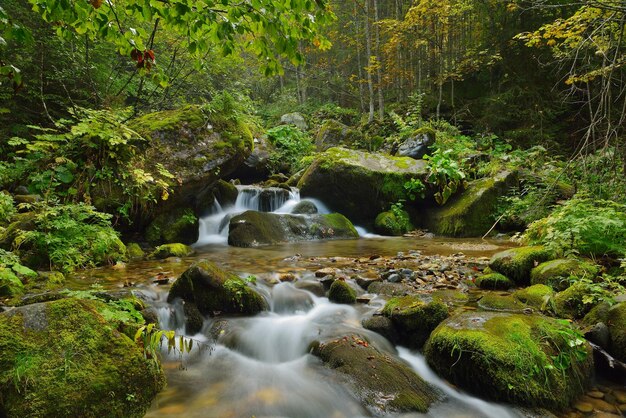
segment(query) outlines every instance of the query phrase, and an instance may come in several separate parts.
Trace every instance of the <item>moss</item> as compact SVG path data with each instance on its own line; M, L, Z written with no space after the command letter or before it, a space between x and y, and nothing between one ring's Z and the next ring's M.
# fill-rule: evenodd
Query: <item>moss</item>
M592 285L586 282L578 282L565 290L557 293L554 297L554 307L556 315L563 318L578 319L582 318L598 303L587 302L585 296L593 294Z
M346 231L341 234L344 237L358 237L358 233L356 229L350 220L343 215L339 213L333 213L329 214L324 214L320 216L326 221L326 226L332 228L335 232L341 231Z
M599 267L588 262L571 259L558 259L545 262L532 269L531 274L531 284L545 284L550 286L557 290L563 290L570 285L569 277L574 276L579 278L592 279L599 273Z
M197 129L203 127L206 123L206 118L200 107L191 105L178 109L155 112L144 115L136 119L131 122L131 127L139 133L145 136L155 131L178 129L187 126L192 129Z
M150 244L154 245L166 243L180 242L186 244L192 244L197 241L199 230L199 220L192 210L187 208L175 208L175 209L161 213L151 222L146 231L146 238Z
M355 290L351 288L349 284L344 281L340 280L335 280L330 287L328 297L331 302L347 304L352 304L356 302L356 294Z
M441 302L447 305L463 305L469 302L469 297L467 294L457 290L445 289L441 289L439 290L435 290L431 295L433 301Z
M143 258L145 254L141 247L140 247L138 243L131 242L131 243L126 244L127 253L127 257L132 260L133 259L141 259Z
M490 261L489 266L493 271L500 273L512 280L518 285L522 286L530 284L530 273L537 263L541 263L547 261L550 257L550 252L543 247L539 246L523 247L515 248L498 253L493 256Z
M530 406L536 406L557 409L563 408L584 391L592 371L592 360L591 349L579 333L566 322L535 315L524 315L487 312L480 313L468 312L449 319L440 325L433 333L425 348L425 355L430 366L439 374L462 388L494 400Z
M193 254L194 250L190 247L184 244L178 243L174 243L170 244L165 244L157 247L149 256L149 258L156 259L164 259L170 257L185 257Z
M548 286L541 284L537 284L524 289L520 289L514 292L513 296L522 302L536 309L545 310L555 292Z
M491 273L489 274L485 274L477 278L475 282L476 286L482 289L491 290L506 290L511 288L515 286L515 283L510 280L505 276L501 274L497 273Z
M315 144L318 151L323 151L331 147L344 146L351 148L359 147L360 145L364 144L364 137L362 133L345 125L342 123L335 120L326 120L319 129L315 139Z
M24 286L21 280L9 268L0 267L0 297L7 297L11 298L20 295L24 293Z
M67 417L71 416L90 417L115 416L142 417L155 395L164 386L164 376L161 369L153 362L144 358L143 351L129 338L112 327L99 313L104 306L96 301L78 300L69 298L43 304L31 305L0 315L0 405L8 417Z
M508 295L504 296L491 293L488 293L481 298L478 303L478 306L482 309L489 311L514 312L521 312L527 307L517 299L512 296Z
M623 302L614 306L608 311L607 322L611 337L610 352L614 357L623 362L626 362L626 303Z
M374 222L374 229L379 234L393 236L400 236L414 228L410 221L408 212L402 210L398 213L391 211L381 212L376 218Z
M416 295L392 298L386 303L382 311L384 315L390 318L393 322L398 334L400 342L411 347L421 347L426 341L432 332L442 320L448 317L448 308L444 303L436 301L427 304Z
M608 315L611 305L607 302L602 302L591 309L584 317L581 322L586 326L592 326L598 323L602 323L607 324L608 320Z
M372 413L377 416L395 412L426 412L431 404L438 399L437 392L407 365L391 356L380 351L359 336L349 335L337 339L316 344L313 348L312 353L321 358L326 365L349 378L350 384L356 394Z
M490 216L496 209L498 198L506 193L516 178L515 173L507 172L501 172L495 176L474 181L470 183L465 191L457 197L451 199L445 206L432 210L428 215L427 226L433 233L442 235L463 237L482 236L489 230L493 223Z
M267 304L264 298L257 292L248 286L244 280L233 274L223 270L213 263L206 260L193 265L181 275L172 286L168 298L169 303L179 298L188 303L194 303L202 314L211 314L215 312L253 314L267 310Z

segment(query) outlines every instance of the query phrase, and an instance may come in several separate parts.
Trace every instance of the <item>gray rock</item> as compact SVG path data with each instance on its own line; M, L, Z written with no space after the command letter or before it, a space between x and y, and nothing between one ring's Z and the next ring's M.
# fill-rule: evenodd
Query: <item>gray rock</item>
M402 280L402 276L396 273L389 275L390 276L386 279L391 283L398 283Z
M427 131L429 132L418 132L406 140L398 147L398 156L409 157L415 159L422 159L425 155L429 153L429 147L435 143L435 136L433 132Z
M308 129L308 125L303 115L297 112L285 114L281 116L281 124L289 125L293 125L300 129L304 131Z

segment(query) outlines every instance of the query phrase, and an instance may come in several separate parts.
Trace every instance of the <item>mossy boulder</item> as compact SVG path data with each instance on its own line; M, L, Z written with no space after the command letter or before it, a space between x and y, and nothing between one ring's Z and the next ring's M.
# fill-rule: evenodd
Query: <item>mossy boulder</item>
M500 295L490 292L482 296L478 302L478 306L483 310L490 311L511 312L520 313L527 307L522 302L510 295Z
M145 255L145 253L141 247L138 243L131 242L126 244L127 257L132 260L135 259L142 259Z
M352 304L356 302L356 293L354 289L346 282L342 280L335 280L331 285L329 290L328 297L331 302L347 304Z
M255 314L268 309L267 303L261 295L247 284L245 280L220 268L216 265L208 261L202 261L193 265L180 276L172 286L168 298L169 303L179 298L186 302L195 304L202 314L213 314L217 312L236 314Z
M539 246L533 246L529 247L520 247L507 250L498 253L493 256L490 261L489 266L493 271L504 275L515 282L517 285L524 286L530 284L530 274L532 269L537 265L550 259L550 252L543 247Z
M591 263L574 259L557 259L542 263L531 270L531 284L546 284L557 290L563 290L570 286L569 278L572 276L579 278L592 279L599 273L599 267Z
M157 362L145 358L143 351L131 338L117 330L115 326L105 320L102 313L106 311L107 305L97 301L68 299L20 307L0 315L0 415L8 417L142 417L157 393L164 385L164 375Z
M10 298L18 296L24 293L24 284L20 279L10 268L6 267L0 267L0 297L5 297Z
M376 416L397 412L426 412L431 404L439 399L438 392L414 372L408 365L387 353L380 351L360 336L356 335L347 335L343 337L317 343L313 345L312 353L318 357L330 368L338 372L346 378L349 386L355 394L368 408Z
M549 303L554 294L553 288L543 284L537 284L526 288L517 290L513 294L514 297L520 301L536 309L545 310L549 305Z
M149 257L153 259L165 259L169 257L184 257L192 255L195 251L190 247L184 244L178 243L173 243L171 244L166 244L156 247Z
M376 233L389 236L400 236L413 229L408 212L401 210L399 211L388 211L382 212L375 218L374 225L374 229Z
M150 113L129 122L132 128L150 141L146 156L148 161L159 162L176 177L178 183L175 188L174 193L168 201L171 206L195 207L197 197L203 188L230 174L241 165L253 149L253 138L247 122L237 115L220 112L205 112L201 106L187 106L179 109Z
M562 318L577 319L583 318L594 306L598 304L599 298L598 291L602 292L604 297L609 297L608 292L597 289L594 289L594 285L588 282L578 282L563 291L557 293L554 297L554 310L557 316Z
M309 200L303 200L296 204L290 213L294 214L311 215L318 214L319 211L315 203Z
M478 237L484 235L493 226L493 221L490 215L495 212L499 196L504 196L516 181L517 176L515 172L505 171L499 173L492 177L476 180L469 183L467 188L463 192L449 200L444 206L431 209L427 214L426 226L432 232L439 235L459 237Z
M145 234L146 240L152 245L157 245L169 243L174 243L193 244L198 240L199 232L199 221L193 210L187 208L179 207L159 213L149 225Z
M496 273L489 273L478 277L475 282L476 286L482 289L489 290L506 290L511 288L515 286L515 283L502 274Z
M427 165L424 161L403 157L393 157L381 154L338 148L331 148L319 155L306 171L298 183L302 196L317 198L323 201L332 209L345 215L353 221L371 223L378 214L388 208L390 204L407 197L404 184L412 179L424 180L427 174Z
M249 211L234 217L230 220L228 241L229 245L240 247L251 247L289 242L308 241L322 239L347 239L358 238L358 233L350 221L339 213L305 216Z
M365 143L364 135L356 129L351 128L344 124L335 120L327 120L320 127L315 138L315 144L317 151L321 152L333 147L344 146L348 148L353 148L361 146Z
M626 302L622 302L614 306L608 311L607 322L611 338L610 347L609 351L614 357L623 362L626 362Z
M433 332L425 347L425 353L428 363L437 373L461 388L494 400L529 406L562 409L585 390L593 369L593 359L591 347L569 323L537 315L512 314L492 312L466 312L446 320Z
M391 298L385 305L382 312L385 316L391 319L393 323L399 338L399 343L413 347L419 348L424 344L432 332L440 322L447 318L449 314L447 306L441 302L435 301L427 303L422 300L416 295Z

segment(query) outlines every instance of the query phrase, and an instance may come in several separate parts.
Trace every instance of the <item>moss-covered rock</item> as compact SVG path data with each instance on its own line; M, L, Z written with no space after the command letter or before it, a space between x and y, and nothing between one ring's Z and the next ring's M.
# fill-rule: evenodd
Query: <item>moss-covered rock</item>
M328 366L346 377L352 390L361 401L377 416L395 412L426 412L431 404L439 398L438 393L426 382L417 375L408 365L386 353L382 352L357 335L347 335L347 336L315 344L311 353L317 356Z
M387 317L391 319L394 324L399 338L399 342L409 346L418 348L422 346L439 323L448 317L448 308L444 303L436 301L427 303L422 300L416 295L400 297L390 299L385 305L382 312Z
M506 290L511 288L515 286L515 283L502 274L496 273L489 273L478 277L475 282L476 286L482 289L489 290Z
M523 247L515 248L503 251L496 254L490 259L489 267L494 271L502 274L514 281L517 285L524 286L530 284L530 274L532 269L538 264L547 261L550 257L550 252L543 247L539 246Z
M361 146L365 143L364 135L357 130L349 127L335 120L327 120L321 125L315 138L316 149L321 152L333 147L344 146L348 148L353 148Z
M18 276L10 269L6 267L0 267L0 297L6 297L10 298L21 295L24 291L24 285Z
M534 308L541 310L545 310L549 305L550 301L555 292L549 286L541 284L537 284L526 288L517 290L513 294L513 296L522 302Z
M592 279L599 273L599 267L591 263L574 259L557 259L542 263L531 270L531 284L546 284L557 290L563 290L570 286L569 278L572 276L579 278Z
M507 193L512 184L516 181L516 173L507 171L499 173L492 177L470 182L466 190L452 199L442 207L434 208L427 213L427 226L430 231L440 235L460 237L471 237L482 236L489 230L493 223L492 219L489 215L494 213L499 197Z
M388 211L382 212L375 218L374 227L375 232L382 235L395 236L400 236L413 229L408 212L401 210L399 211Z
M145 236L147 241L152 245L156 245L168 243L175 243L192 244L197 241L199 233L199 220L192 209L179 207L160 213L150 224L146 230Z
M577 319L583 318L594 306L598 304L599 299L597 293L600 289L594 289L592 284L588 282L578 282L565 290L557 293L554 297L554 308L556 315L562 318ZM610 296L604 291L604 296ZM597 297L591 297L595 295ZM589 296L592 298L587 298Z
M350 221L339 213L307 216L302 216L251 211L247 211L240 215L234 217L230 220L228 244L239 247L248 247L278 244L278 243L304 241L323 239L349 239L358 237L358 233Z
M127 255L128 259L142 259L145 255L145 254L143 250L138 243L131 242L126 244Z
M394 325L392 320L385 316L379 315L375 315L362 321L362 326L366 329L377 333L388 339L390 341L394 343L398 341L398 336Z
M342 280L335 280L331 285L329 290L328 297L331 302L347 304L352 304L356 302L356 293L354 289L346 282Z
M172 286L168 298L169 303L179 298L186 302L195 304L202 314L212 314L216 312L250 314L255 314L268 309L268 305L264 298L247 284L245 280L233 274L223 270L210 261L203 261L193 265L180 276Z
M614 306L608 311L607 322L611 338L610 348L610 352L614 357L623 362L626 362L626 302L622 302Z
M107 416L142 417L156 394L164 386L164 375L157 363L145 358L142 349L126 335L120 332L103 318L102 314L107 306L96 301L70 299L25 306L0 315L0 414L9 417L102 417Z
M386 155L338 148L331 148L319 155L303 175L298 184L301 191L302 196L318 198L328 204L332 209L345 215L354 221L371 223L380 212L387 209L390 204L406 197L404 184L411 179L417 179L424 180L427 174L427 165L424 161L416 160L406 157L391 157Z
M156 247L154 251L149 255L150 258L155 259L165 259L169 257L185 257L191 255L195 252L192 248L184 244L178 243L173 243L171 244L166 244Z
M566 322L537 315L526 315L489 312L467 312L444 321L432 334L425 348L425 355L430 366L439 374L461 388L494 400L530 406L540 406L556 409L563 408L584 391L593 369L593 360L590 347L579 332Z
M518 313L522 312L527 307L522 302L510 295L499 295L490 292L486 294L478 301L478 305L481 309L489 311L511 312Z

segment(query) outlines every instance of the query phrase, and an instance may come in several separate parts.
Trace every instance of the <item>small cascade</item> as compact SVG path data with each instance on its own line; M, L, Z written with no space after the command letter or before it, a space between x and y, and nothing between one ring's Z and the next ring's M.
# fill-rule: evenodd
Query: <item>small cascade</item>
M298 188L285 189L273 187L265 188L257 186L250 186L238 185L238 194L235 204L224 207L216 200L206 216L202 217L199 221L199 238L195 245L199 246L211 244L227 244L228 238L228 227L231 218L246 211L252 210L254 211L290 214L301 201L310 201L317 209L319 214L331 213L324 204L315 199L307 199L301 200Z

